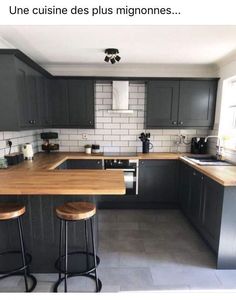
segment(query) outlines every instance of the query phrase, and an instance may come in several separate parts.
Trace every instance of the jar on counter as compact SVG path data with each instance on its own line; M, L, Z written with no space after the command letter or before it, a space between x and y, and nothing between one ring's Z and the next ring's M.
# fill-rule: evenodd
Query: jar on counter
M100 145L93 144L92 147L92 153L95 154L99 154L100 152Z

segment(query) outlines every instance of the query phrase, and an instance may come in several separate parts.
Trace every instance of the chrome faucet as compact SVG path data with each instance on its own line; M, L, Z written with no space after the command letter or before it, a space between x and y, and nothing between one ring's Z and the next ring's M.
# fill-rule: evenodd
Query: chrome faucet
M221 160L222 159L222 155L223 147L221 146L222 142L221 137L219 136L215 136L211 135L213 136L207 136L205 139L205 141L206 143L209 138L217 138L216 152L216 156L218 160Z

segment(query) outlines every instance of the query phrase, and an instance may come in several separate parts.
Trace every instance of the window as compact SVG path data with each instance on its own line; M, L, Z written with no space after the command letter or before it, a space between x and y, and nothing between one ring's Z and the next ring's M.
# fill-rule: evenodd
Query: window
M230 79L225 81L223 85L222 102L222 110L221 115L219 132L220 136L222 136L224 140L224 147L229 149L236 150L236 78Z

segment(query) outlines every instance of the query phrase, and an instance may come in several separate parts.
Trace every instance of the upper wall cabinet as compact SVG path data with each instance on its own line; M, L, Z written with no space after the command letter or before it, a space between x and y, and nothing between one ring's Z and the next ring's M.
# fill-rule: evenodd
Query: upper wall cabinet
M53 127L66 128L94 128L95 124L94 119L94 80L66 79L55 79L51 81L50 87L52 120Z
M193 80L182 80L170 81L166 80L148 81L147 86L146 121L146 128L212 128L214 124L215 107L216 103L217 80L200 80L197 79Z
M40 103L39 102L39 92L38 81L40 74L32 68L17 58L13 55L0 55L0 108L0 130L12 131L42 127L42 122L40 121L39 110Z
M146 128L154 128L161 127L159 128L169 127L173 127L177 126L178 112L179 87L179 81L163 81L160 80L156 81L149 81L147 84L147 97L146 120Z

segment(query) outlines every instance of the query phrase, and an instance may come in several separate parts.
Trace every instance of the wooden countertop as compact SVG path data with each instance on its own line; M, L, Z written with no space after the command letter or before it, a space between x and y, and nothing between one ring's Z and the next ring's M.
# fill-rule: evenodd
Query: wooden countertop
M188 161L183 158L184 153L152 153L146 154L138 153L137 156L116 156L111 157L100 155L87 155L84 153L59 152L51 154L41 153L36 154L34 161L25 161L17 165L10 167L6 170L0 170L0 195L18 195L22 194L35 195L74 195L112 195L125 194L124 176L122 171L90 170L54 170L54 168L67 159L120 159L118 158L126 159L168 159L172 160L180 159L202 173L216 181L223 186L236 186L236 166L200 166Z
M209 177L220 184L227 187L232 186L236 186L236 166L201 166L194 163L188 160L183 157L180 158L180 159L198 171Z
M1 170L0 175L0 195L110 195L120 195L125 194L125 189L124 176L122 171L112 172L114 171L98 170L66 170L44 171L41 170L37 171L21 171L17 170L13 171Z

